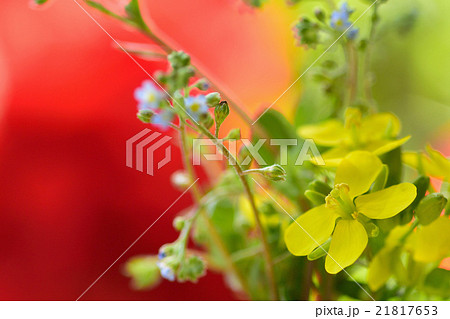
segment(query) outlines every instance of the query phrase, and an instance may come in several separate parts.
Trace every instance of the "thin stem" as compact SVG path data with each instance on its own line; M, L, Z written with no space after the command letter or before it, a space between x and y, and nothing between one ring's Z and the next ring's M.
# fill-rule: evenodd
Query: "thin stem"
M373 9L372 17L372 21L365 54L364 59L364 74L365 72L364 89L365 95L371 106L375 109L375 104L372 93L372 74L370 70L371 56L373 47L372 43L374 42L376 27L378 23L378 9L379 3L375 3Z
M243 174L243 170L237 161L234 157L222 143L204 127L198 124L196 124L200 131L214 143L216 147L220 150L233 167L235 170L244 188L246 194L249 200L256 223L258 233L262 242L263 246L263 253L265 260L267 274L269 282L270 288L271 299L276 300L278 299L278 293L276 285L274 268L269 244L260 219L258 210L251 190L247 180Z
M358 58L357 53L353 44L350 40L346 43L346 47L348 58L348 73L347 77L348 81L349 93L347 101L347 106L351 106L354 102L357 94L358 62Z
M197 184L194 184L190 190L195 202L199 205L199 209L200 213L204 218L206 222L206 227L208 228L208 232L214 244L219 250L224 259L227 266L238 280L244 292L249 296L249 289L247 283L245 279L234 263L229 252L222 239L215 228L215 227L205 213L203 207L199 204L201 204L202 196L201 192ZM182 148L184 164L186 170L192 182L195 180L195 174L191 162L190 152L187 148L187 141L185 129L185 123L183 119L180 119L180 136Z

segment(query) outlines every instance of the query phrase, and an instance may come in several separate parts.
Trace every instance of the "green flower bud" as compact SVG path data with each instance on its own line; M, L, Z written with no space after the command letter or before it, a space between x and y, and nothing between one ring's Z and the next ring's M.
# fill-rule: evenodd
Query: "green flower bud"
M166 84L168 80L168 77L164 72L158 71L154 74L156 80L160 83L165 84Z
M193 84L193 88L194 87L200 90L205 91L209 89L210 88L210 84L209 81L203 78Z
M326 196L321 193L311 190L306 190L304 194L308 199L314 206L318 206L324 204L325 204L325 198Z
M328 251L330 247L331 242L331 238L330 238L323 244L312 251L307 257L310 261L316 260L326 255L327 255Z
M232 129L224 139L227 140L240 140L241 138L241 133L239 128L235 128L237 129Z
M171 52L168 56L168 60L171 66L175 69L185 67L189 65L190 65L190 56L182 51L173 51L175 52Z
M154 114L151 110L139 110L137 114L137 118L144 123L150 123L151 120Z
M294 36L297 40L297 45L305 45L310 47L314 49L319 42L319 35L320 27L317 23L311 22L308 18L304 17L299 20L299 22L293 27Z
M385 186L387 182L389 171L388 165L384 164L373 184L372 189L371 187L371 192L375 192L384 189Z
M226 101L222 101L216 106L214 111L215 117L216 124L220 126L224 121L229 114L229 107L227 102ZM206 96L208 102L208 95L207 97ZM219 94L219 98L220 100L220 96Z
M216 107L220 102L221 101L221 97L219 93L218 92L214 92L207 95L206 96L206 104L210 107Z
M181 216L177 216L173 221L173 226L177 231L181 231L184 227L185 225L185 218Z
M417 195L412 204L411 203L412 208L416 208L419 203L425 196L427 190L428 190L430 183L430 178L427 176L420 176L412 183L416 186L417 190Z
M326 17L325 18L325 14L322 8L316 8L314 11L314 13L316 17L319 21L324 22Z
M447 203L447 199L445 198L443 194L437 193L433 193L423 198L420 202L415 211L416 216L418 219L420 224L425 225L429 224L439 217Z
M272 181L285 181L286 179L286 172L282 166L278 164L274 164L274 165L266 167L262 169L260 169L260 172L268 179Z
M325 196L329 194L332 190L332 188L327 184L326 183L319 180L314 180L308 185L308 189L319 193Z
M193 282L197 282L198 278L202 277L205 273L206 267L204 260L199 256L191 255L186 258L181 264L177 274L178 281L182 282L189 281Z

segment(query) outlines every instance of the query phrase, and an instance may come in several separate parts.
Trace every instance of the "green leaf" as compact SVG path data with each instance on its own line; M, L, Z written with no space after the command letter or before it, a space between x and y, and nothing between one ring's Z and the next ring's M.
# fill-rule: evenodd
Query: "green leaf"
M426 278L424 282L424 289L429 293L439 295L445 298L450 297L450 271L443 269L435 269L429 273Z
M135 23L140 29L144 30L148 30L148 28L143 19L140 10L139 4L137 0L131 0L129 4L125 7L125 10L127 14L129 20Z
M127 19L111 11L104 6L102 4L95 1L89 0L85 0L86 4L95 9L107 15L122 21L127 23Z
M34 1L37 5L41 5L46 3L47 2L49 1L47 0L34 0Z

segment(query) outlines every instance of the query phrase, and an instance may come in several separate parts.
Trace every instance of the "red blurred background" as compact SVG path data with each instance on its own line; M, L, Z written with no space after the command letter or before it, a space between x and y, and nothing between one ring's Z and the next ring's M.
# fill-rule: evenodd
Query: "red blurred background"
M180 194L169 183L170 174L181 167L179 155L152 178L125 166L125 141L145 127L135 118L136 106L132 98L134 89L147 77L124 53L113 48L111 39L72 1L55 1L45 10L31 10L28 1L3 0L0 16L0 177L3 186L0 195L0 300L74 300L156 219ZM186 299L217 300L234 298L219 274L210 273L197 284L177 284L165 282L152 291L138 292L131 290L128 279L122 275L123 263L131 256L156 252L162 244L173 241L177 236L171 225L172 217L191 203L190 195L186 195L113 267L83 296L83 300L171 300ZM278 63L278 68L267 64L263 53L249 70L261 70L259 74L249 73L251 80L265 72L262 90L267 103L286 87L290 78L286 63ZM131 41L145 41L142 37L124 29L115 22L94 13L105 28L117 39ZM204 45L193 38L183 42L183 38L177 37L173 42L188 46L191 42L194 59L205 59L205 64L209 69L213 58ZM225 58L219 68L210 75L223 82L238 74L225 67L229 60ZM259 95L247 89L235 94L254 109ZM142 62L148 72L167 67L163 62ZM233 1L217 1L217 5L226 5L228 14L240 11ZM244 44L253 38L245 32L247 38L240 40L228 36L228 41ZM232 87L239 88L248 78L240 74ZM189 7L178 0L178 14L182 16ZM164 30L175 36L178 26L166 24ZM167 21L167 12L159 11L154 20ZM266 49L270 58L280 62L274 50ZM288 55L283 49L291 42L281 45L279 57L284 58ZM258 25L247 29L254 33ZM252 58L243 56L247 64ZM274 32L269 38L277 37Z

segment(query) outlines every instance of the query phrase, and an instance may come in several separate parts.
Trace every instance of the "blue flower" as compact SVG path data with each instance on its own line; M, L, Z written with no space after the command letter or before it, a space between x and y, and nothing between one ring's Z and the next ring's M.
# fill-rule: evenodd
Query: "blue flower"
M134 93L135 99L139 102L138 107L139 110L143 110L156 109L160 106L161 103L164 98L164 93L158 89L156 85L150 80L145 80L142 84L142 86L137 88Z
M162 110L152 116L151 121L152 124L157 125L162 129L164 130L168 129L169 126L173 119L174 115L173 111L166 109L168 110Z
M169 267L166 263L162 262L158 262L157 265L160 270L160 273L162 277L170 281L174 281L175 279L175 274L173 269Z
M159 251L158 255L158 259L160 260L166 257L167 256L165 252L163 251Z
M184 100L187 113L196 121L200 120L200 116L207 113L209 108L206 102L206 97L203 95L199 95L195 97L188 97Z
M339 10L337 10L333 11L331 15L330 24L332 28L338 31L342 31L343 32L347 30L352 24L349 20L350 15L354 12L351 10L346 2L344 2L341 6ZM357 28L352 27L348 30L347 35L348 39L353 39L357 36L358 32Z

